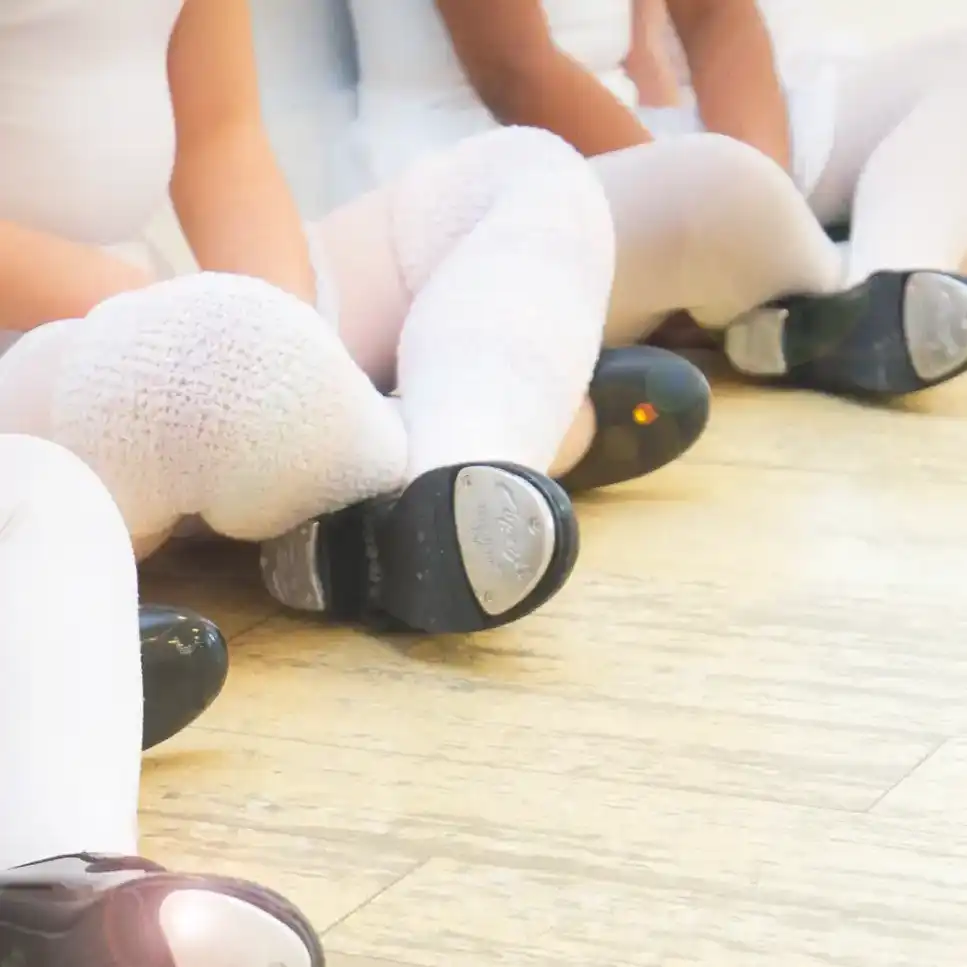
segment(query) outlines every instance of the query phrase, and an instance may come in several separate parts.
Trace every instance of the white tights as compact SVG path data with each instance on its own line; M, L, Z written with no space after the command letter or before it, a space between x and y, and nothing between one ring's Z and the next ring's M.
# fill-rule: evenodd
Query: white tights
M61 444L82 457L108 486L141 550L153 546L185 516L200 515L219 533L252 541L274 536L305 520L368 496L394 490L427 469L467 461L511 461L546 472L584 396L598 354L613 274L614 242L607 201L583 159L552 134L506 128L481 136L419 166L397 183L364 198L310 231L336 283L340 316L337 329L310 307L254 280L197 274L108 300L83 320L68 320L33 331L0 358L0 432L30 432ZM398 363L399 408L381 394L394 383Z
M830 290L840 282L840 257L790 178L779 166L751 147L716 134L699 133L676 137L595 158L592 162L610 202L617 233L617 269L604 340L609 345L630 344L649 334L671 313L686 309L702 324L716 328L779 294L805 290Z
M967 252L967 126L961 122L967 103L967 33L956 32L838 66L834 147L808 201L782 171L750 148L711 134L689 134L597 158L592 161L610 201L618 235L617 274L605 337L610 344L630 343L649 333L670 313L685 308L702 324L717 328L764 301L793 292L824 292L861 281L878 269L929 268L956 271ZM820 228L851 215L852 235L845 258ZM793 130L794 139L811 137L810 130Z
M581 157L556 137L533 129L506 128L464 142L447 152L427 159L396 182L360 198L309 229L315 247L327 252L339 288L340 334L354 360L382 389L398 388L409 445L409 476L449 463L480 459L513 461L546 473L583 397L599 352L614 267L614 232L605 197Z
M56 855L84 851L130 854L136 853L136 816L141 753L142 693L135 562L119 511L93 473L71 454L43 440L0 435L0 751L0 869Z
M962 121L967 100L967 32L958 31L914 42L841 66L833 150L809 202L824 225L850 217L851 230L845 284L858 283L878 269L930 269L956 271L967 254L967 128Z

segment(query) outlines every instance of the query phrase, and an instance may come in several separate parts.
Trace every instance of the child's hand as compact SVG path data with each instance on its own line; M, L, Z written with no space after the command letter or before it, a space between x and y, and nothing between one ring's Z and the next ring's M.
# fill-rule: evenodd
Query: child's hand
M112 295L141 288L154 281L149 271L98 247L76 243L52 234L33 230L11 222L0 222L0 329L25 332L51 321L83 317L93 307Z

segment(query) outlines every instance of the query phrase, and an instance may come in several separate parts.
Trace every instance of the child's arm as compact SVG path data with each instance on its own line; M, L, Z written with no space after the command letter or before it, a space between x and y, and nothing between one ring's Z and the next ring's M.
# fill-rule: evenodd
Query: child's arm
M671 30L671 26L665 0L632 0L632 44L625 63L626 70L636 85L642 105L653 107L670 107L680 105L681 99L678 79L667 48L667 41Z
M251 24L247 0L186 0L170 44L168 70L176 119L177 153L171 188L172 199L183 229L201 269L260 277L314 304L315 278L299 213L271 148L261 118Z
M785 100L775 64L769 32L755 0L667 0L668 9L686 55L697 100L705 126L711 131L727 135L757 148L788 170L790 163L789 123Z
M147 273L93 247L76 244L46 233L31 230L10 222L0 221L0 329L27 331L46 323L62 319L82 317L103 300L124 291L140 288L152 281Z
M485 105L499 122L543 128L563 137L585 156L594 156L652 140L648 132L635 115L591 73L555 46L540 0L437 0L436 4L467 76Z

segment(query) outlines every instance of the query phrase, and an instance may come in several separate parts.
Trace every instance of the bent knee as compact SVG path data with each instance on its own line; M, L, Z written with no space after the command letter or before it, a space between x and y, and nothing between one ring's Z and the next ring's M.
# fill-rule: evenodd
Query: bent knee
M431 191L438 197L452 191L456 185L462 192L473 188L480 200L493 195L503 185L539 174L566 171L579 178L588 177L588 165L582 155L564 139L544 129L528 127L513 126L498 128L464 139L448 149L426 157L397 182L397 197Z
M242 341L276 329L281 325L289 329L295 319L297 326L319 319L314 308L293 295L260 278L231 273L206 271L159 282L145 288L120 294L99 304L84 320L85 331L106 330L117 340L125 338L132 342L144 343L146 333L158 332L166 338L162 345L172 341L180 345L186 342L196 357L201 350L223 352L235 341Z
M757 224L763 220L765 224L788 224L790 219L812 219L808 203L791 176L781 165L756 148L727 136L716 134L699 134L681 140L688 145L688 151L683 158L683 167L691 174L695 201L712 216L731 221L737 218L751 219Z
M462 142L453 149L425 161L399 182L393 194L392 217L394 246L405 282L411 291L418 291L453 248L498 210L504 213L504 232L538 234L573 243L581 258L602 266L602 273L613 269L614 230L611 212L603 187L584 157L563 139L543 129L507 126Z
M781 184L785 188L794 187L789 174L774 160L760 150L729 136L712 133L704 133L685 137L682 143L688 143L692 154L705 167L716 176L716 180L727 179L729 183L739 185L761 183Z
M568 210L601 223L608 219L609 207L605 193L588 160L566 140L546 130L528 127L505 127L488 135L486 162L498 197L506 188L522 186L527 193L558 201Z

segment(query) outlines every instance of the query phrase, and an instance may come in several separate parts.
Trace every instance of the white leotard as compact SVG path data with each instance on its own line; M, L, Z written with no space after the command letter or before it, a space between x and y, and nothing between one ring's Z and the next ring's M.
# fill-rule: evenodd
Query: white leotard
M350 0L356 31L359 56L359 120L354 134L360 162L374 182L382 183L428 150L447 146L455 140L493 128L494 121L465 78L433 0ZM635 88L620 67L631 39L627 0L545 0L545 7L554 37L559 46L591 69L625 102L632 106L637 100Z
M93 244L111 245L135 240L166 196L174 158L174 126L166 69L167 46L183 0L0 0L0 218Z
M495 123L467 81L457 59L433 0L349 0L355 22L360 70L358 119L351 137L354 158L371 183L383 183L425 153L492 127ZM630 44L631 0L543 0L555 43L591 70L629 106L638 107L637 91L621 66ZM796 148L797 178L807 191L818 177L830 149L834 111L830 84L812 67L806 74L788 82L793 129L809 130L809 137L798 136ZM780 65L792 61L802 0L765 0L765 13L781 50ZM701 130L693 103L683 109L658 111L639 109L643 120L658 138Z

